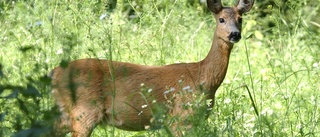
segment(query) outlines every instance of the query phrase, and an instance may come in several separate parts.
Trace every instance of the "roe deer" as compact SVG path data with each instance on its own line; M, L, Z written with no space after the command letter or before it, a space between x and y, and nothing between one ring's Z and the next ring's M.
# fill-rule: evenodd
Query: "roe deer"
M80 137L89 136L96 125L102 123L106 123L120 129L132 131L138 131L145 130L146 126L152 125L153 112L159 107L169 116L185 117L195 112L189 109L183 109L181 104L184 99L182 96L173 96L180 91L177 90L182 84L195 92L199 92L204 91L205 98L211 100L211 104L207 108L212 108L216 91L225 77L228 65L230 53L234 44L238 42L241 38L242 14L248 12L254 4L254 0L239 0L235 7L223 7L220 0L207 0L208 9L213 12L216 22L216 27L211 48L205 59L199 62L174 64L163 66L146 66L109 60L91 59L83 59L70 62L66 68L60 67L55 68L51 73L52 83L52 92L56 102L60 109L61 113L60 119L55 124L56 133L62 135L67 131L72 132L72 137ZM142 88L149 89L150 96L147 96L142 93ZM168 99L172 99L173 106L169 107L162 105L167 103ZM172 125L173 132L176 133L177 123Z

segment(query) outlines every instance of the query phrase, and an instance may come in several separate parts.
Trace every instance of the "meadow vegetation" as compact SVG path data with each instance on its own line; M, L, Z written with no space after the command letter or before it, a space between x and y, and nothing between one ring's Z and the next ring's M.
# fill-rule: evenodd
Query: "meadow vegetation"
M50 93L50 80L46 75L56 66L66 66L69 61L85 58L94 58L107 59L146 65L163 65L181 62L193 62L202 60L207 54L211 45L215 24L212 14L206 8L205 4L195 0L120 0L116 1L58 0L47 1L31 0L5 0L0 2L0 136L41 136L49 133L50 126L58 113L54 109L53 99ZM216 95L215 105L207 121L195 118L198 122L186 136L320 136L320 17L320 0L256 0L254 7L249 13L243 16L243 25L242 40L233 47L227 75ZM109 126L99 126L94 131L92 136L168 136L165 129L146 132L130 132L119 130ZM234 5L236 0L222 0L225 5Z

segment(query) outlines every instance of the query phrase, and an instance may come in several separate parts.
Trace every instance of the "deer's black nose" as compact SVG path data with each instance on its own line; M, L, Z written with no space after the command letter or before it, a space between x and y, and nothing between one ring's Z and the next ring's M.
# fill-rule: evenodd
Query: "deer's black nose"
M241 33L238 31L234 31L230 33L229 37L229 41L233 43L234 43L238 42L241 38Z

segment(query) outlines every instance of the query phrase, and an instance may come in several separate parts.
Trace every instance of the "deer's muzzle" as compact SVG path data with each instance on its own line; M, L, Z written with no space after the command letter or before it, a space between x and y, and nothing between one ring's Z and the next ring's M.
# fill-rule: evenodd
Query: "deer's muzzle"
M238 31L234 31L230 33L229 37L228 37L230 42L233 43L237 43L241 38L241 33Z

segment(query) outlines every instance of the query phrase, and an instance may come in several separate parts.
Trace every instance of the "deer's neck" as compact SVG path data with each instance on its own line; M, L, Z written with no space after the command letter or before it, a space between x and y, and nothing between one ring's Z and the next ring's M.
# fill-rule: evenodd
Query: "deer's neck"
M222 82L225 77L227 71L229 60L230 53L233 46L233 44L232 43L228 43L223 40L219 38L215 35L213 41L212 46L206 58L200 62L202 77L203 83L204 81L204 86L205 90L208 90L213 97L215 93L215 92Z

